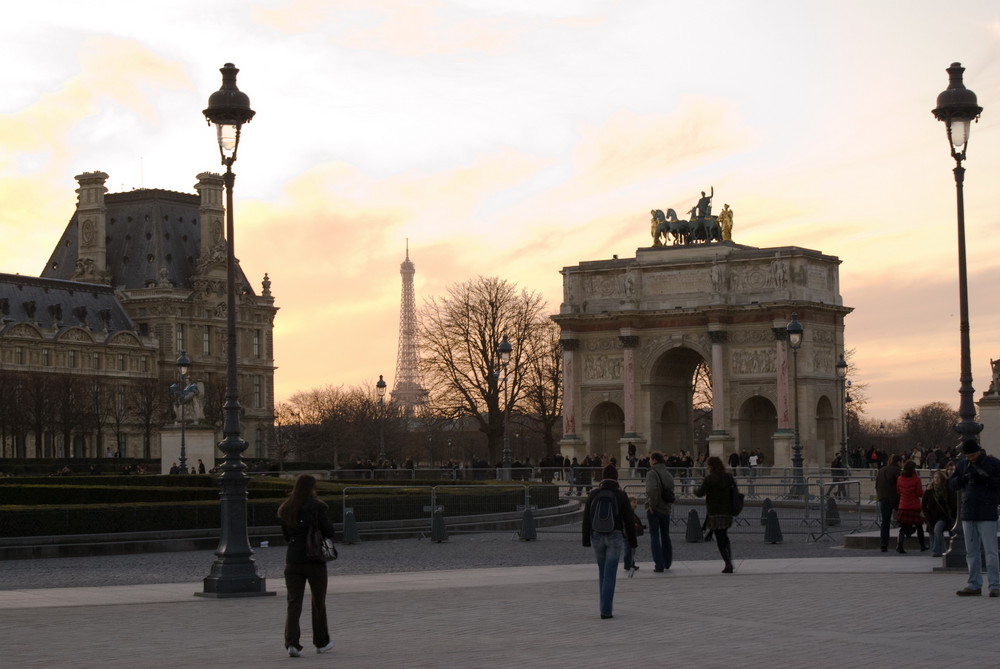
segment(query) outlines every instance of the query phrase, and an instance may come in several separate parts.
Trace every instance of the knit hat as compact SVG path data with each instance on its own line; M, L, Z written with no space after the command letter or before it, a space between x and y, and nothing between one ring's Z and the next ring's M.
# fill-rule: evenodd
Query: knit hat
M602 479L609 479L618 480L618 474L617 470L614 465L608 465L604 466L602 473Z
M973 439L969 439L962 442L962 450L963 454L969 455L977 452L981 450L979 443Z

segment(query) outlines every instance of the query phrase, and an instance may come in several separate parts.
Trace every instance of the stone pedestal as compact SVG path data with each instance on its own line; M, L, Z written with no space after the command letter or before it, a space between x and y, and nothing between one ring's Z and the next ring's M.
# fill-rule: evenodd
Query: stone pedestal
M187 426L184 432L186 459L189 472L193 469L197 473L198 460L202 459L208 472L216 465L216 460L222 457L217 448L217 438L214 431L198 427ZM168 474L171 467L175 462L179 464L181 449L181 429L180 424L164 427L161 433L161 474Z
M994 456L1000 455L1000 394L995 392L986 394L978 401L980 421L983 425L983 430L980 436L980 443L987 453Z
M708 438L709 455L719 457L728 467L728 457L736 449L735 440L733 436L724 431L713 431Z
M774 462L764 462L764 466L779 468L792 468L792 458L794 439L794 430L788 429L779 429L772 435L772 441L774 452Z

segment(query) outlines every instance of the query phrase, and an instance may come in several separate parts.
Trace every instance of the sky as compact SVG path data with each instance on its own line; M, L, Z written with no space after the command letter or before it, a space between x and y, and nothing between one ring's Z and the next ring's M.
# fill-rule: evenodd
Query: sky
M965 190L972 357L976 399L989 387L991 359L1000 357L1000 6L991 1L774 0L677 2L673 0L178 0L146 2L52 0L9 7L0 33L0 226L0 271L38 275L74 210L77 173L104 170L111 193L143 187L192 192L198 172L222 170L215 138L201 114L226 62L234 63L257 116L244 130L235 171L236 254L254 285L268 272L279 311L275 322L276 400L322 386L372 386L382 373L392 388L397 352L401 282L399 271L408 239L417 303L478 275L499 276L542 294L555 314L562 296L560 269L584 261L629 256L649 244L650 209L689 209L709 186L735 211L734 241L754 247L799 246L838 256L843 303L855 309L846 319L846 347L854 350L854 382L868 384L868 415L889 420L932 401L958 406L959 340L955 186L945 128L931 114L952 62L960 61L984 111L969 142Z

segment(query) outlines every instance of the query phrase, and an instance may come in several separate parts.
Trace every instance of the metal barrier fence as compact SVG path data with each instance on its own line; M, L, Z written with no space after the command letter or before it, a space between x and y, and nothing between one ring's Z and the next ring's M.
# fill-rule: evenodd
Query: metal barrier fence
M864 522L863 510L870 507L861 500L862 482L857 480L830 481L820 477L809 477L797 482L789 469L789 476L760 476L736 477L738 487L745 496L745 506L743 512L735 518L730 533L764 535L768 510L774 509L779 521L782 534L805 535L806 540L818 541L824 538L832 539L828 528L838 527L839 531L858 532L863 530ZM691 510L696 511L699 525L705 521L705 501L693 495L702 480L690 476L683 478L675 478L675 500L670 524L677 529L685 528L692 519ZM625 480L621 485L626 494L636 499L640 520L645 521L644 509L646 501L645 484ZM583 486L582 495L578 484L565 484L560 486L561 495L585 499L594 485ZM831 500L836 509L829 509Z

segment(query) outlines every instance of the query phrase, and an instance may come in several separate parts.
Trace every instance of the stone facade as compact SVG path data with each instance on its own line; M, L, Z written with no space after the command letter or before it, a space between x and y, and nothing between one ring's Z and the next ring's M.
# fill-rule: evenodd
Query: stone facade
M839 290L839 259L799 247L755 248L726 242L703 245L638 249L635 258L589 261L563 269L564 300L554 320L561 326L564 354L564 454L608 453L623 461L628 442L643 446L642 450L693 451L693 374L703 364L710 372L713 412L709 449L712 454L726 455L734 449L762 450L767 465L788 466L793 437L795 382L797 377L800 435L806 465L827 464L838 447L841 406L834 364L843 350L844 317L852 310L843 306ZM784 330L794 311L805 329L804 341L796 356L788 348Z
M226 358L226 248L224 235L223 178L217 174L198 174L195 195L149 188L107 195L105 172L79 174L78 206L39 278L15 277L0 281L7 307L0 339L4 371L108 377L115 393L134 393L141 380L162 389L156 423L157 439L149 440L135 411L130 411L116 438L109 442L107 428L82 423L71 430L75 447L63 444L68 438L38 429L14 447L10 438L4 440L4 454L24 457L95 456L110 450L132 457L159 457L158 429L171 421L169 386L177 380L176 359L184 350L191 361L191 379L205 384L205 421L201 428L213 429L221 441L222 406L224 402ZM277 311L266 274L257 292L237 266L238 385L242 416L242 437L250 445L244 457L266 457L273 424L273 323ZM121 367L115 349L128 345L127 362ZM22 299L28 287L46 298ZM48 348L51 364L40 363Z

